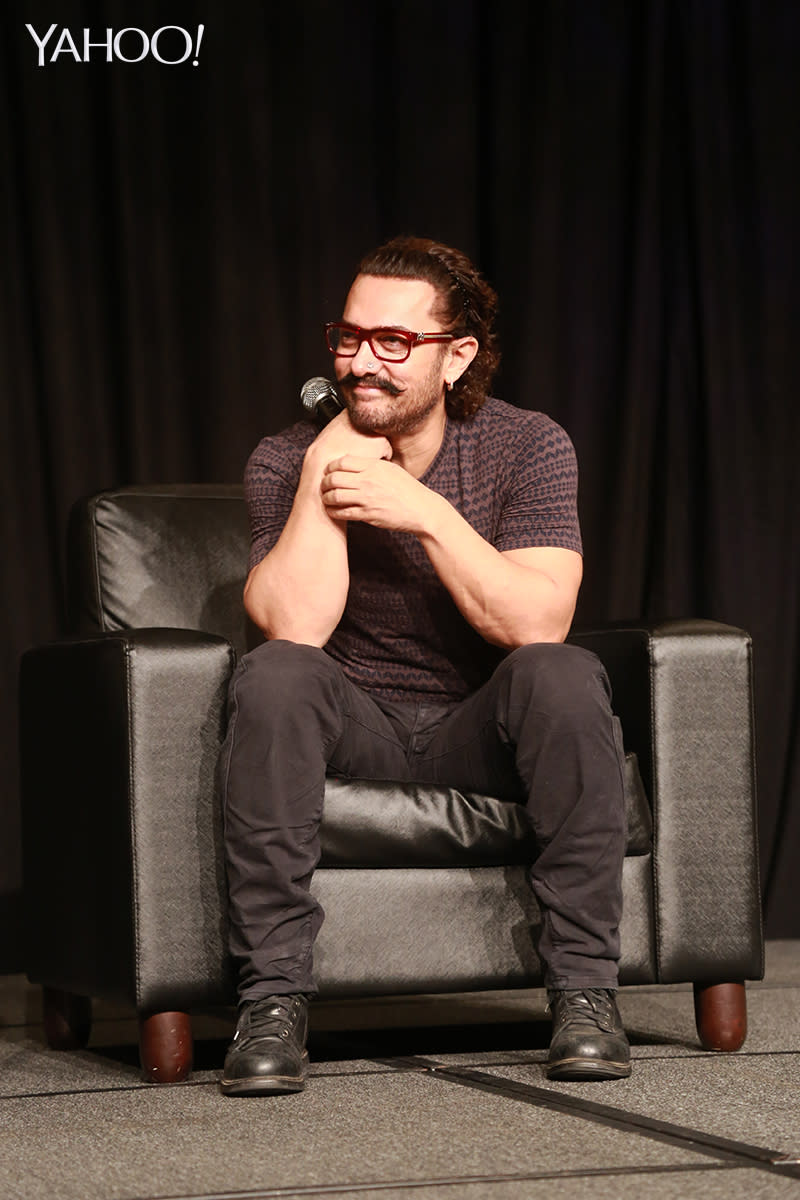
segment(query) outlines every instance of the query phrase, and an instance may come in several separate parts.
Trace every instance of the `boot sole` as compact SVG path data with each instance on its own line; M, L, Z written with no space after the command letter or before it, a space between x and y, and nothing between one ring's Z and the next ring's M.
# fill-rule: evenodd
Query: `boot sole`
M306 1071L308 1064L308 1056L306 1052L303 1057L303 1074L295 1076L278 1075L268 1076L257 1076L229 1079L221 1078L220 1083L221 1092L226 1095L270 1095L296 1093L304 1090L306 1083Z
M568 1081L594 1081L619 1079L629 1077L631 1073L631 1063L575 1058L561 1060L551 1064L546 1064L545 1073L548 1079Z

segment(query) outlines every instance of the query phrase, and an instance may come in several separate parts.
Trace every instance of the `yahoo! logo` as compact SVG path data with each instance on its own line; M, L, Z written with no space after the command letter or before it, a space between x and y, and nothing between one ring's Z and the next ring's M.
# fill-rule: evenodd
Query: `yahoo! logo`
M205 26L200 23L193 32L180 26L171 25L163 26L150 35L137 27L126 27L115 32L106 27L104 40L97 40L99 35L95 33L93 41L91 28L83 28L77 39L66 26L53 41L58 25L53 23L45 34L40 35L29 22L25 26L38 48L38 67L57 61L63 54L71 57L76 63L92 62L92 51L96 60L104 56L106 62L138 63L150 55L160 63L167 65L178 65L193 57L192 66L199 66L199 53Z

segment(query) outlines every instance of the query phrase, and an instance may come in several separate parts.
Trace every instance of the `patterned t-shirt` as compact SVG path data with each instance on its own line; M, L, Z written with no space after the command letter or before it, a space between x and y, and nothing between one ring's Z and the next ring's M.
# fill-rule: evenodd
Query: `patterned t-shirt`
M387 531L353 520L348 524L349 592L343 617L325 647L353 682L373 694L387 699L445 701L464 699L487 679L505 653L487 642L466 622L435 572L419 540L412 533ZM490 397L472 420L461 422L448 419L441 448L420 481L445 497L480 535L500 551L530 547L562 547L582 552L577 512L577 469L573 445L564 430L543 413L525 411ZM251 568L274 546L288 517L300 475L304 453L317 431L304 421L260 442L249 459L244 477L252 533Z

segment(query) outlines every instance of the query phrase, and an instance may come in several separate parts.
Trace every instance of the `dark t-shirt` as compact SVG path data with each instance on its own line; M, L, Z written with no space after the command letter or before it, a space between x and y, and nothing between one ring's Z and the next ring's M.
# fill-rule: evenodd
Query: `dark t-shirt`
M420 542L413 534L381 530L357 521L348 524L350 584L345 612L325 648L353 682L369 692L388 699L446 701L462 699L484 683L505 653L487 642L467 623L437 576ZM530 547L562 547L582 552L577 512L577 468L573 446L564 430L543 413L523 411L491 397L471 421L448 421L440 451L420 481L445 497L481 536L500 551ZM263 439L250 457L244 478L252 534L251 569L274 546L289 516L305 451L317 432L308 423L300 423L275 436Z

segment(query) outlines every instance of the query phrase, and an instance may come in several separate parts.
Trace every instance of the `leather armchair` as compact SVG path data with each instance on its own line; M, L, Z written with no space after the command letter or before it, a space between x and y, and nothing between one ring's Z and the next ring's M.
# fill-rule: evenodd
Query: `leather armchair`
M54 1047L86 1044L93 995L131 1002L139 1014L143 1069L153 1082L184 1079L191 1067L191 1010L236 1000L226 948L226 893L215 769L226 720L226 692L235 657L255 641L240 602L249 539L241 488L180 485L120 488L79 503L68 530L69 602L73 636L26 652L20 670L27 973L44 987L46 1034ZM699 1038L706 1048L737 1050L746 1033L745 979L762 978L763 963L754 803L750 640L743 631L708 621L636 622L575 633L571 639L598 653L609 671L627 748L626 791L629 833L624 870L621 984L693 982ZM321 863L312 884L327 914L314 955L321 996L342 996L541 986L543 974L533 946L539 914L525 874L534 846L524 808L443 788L330 780L327 785Z

